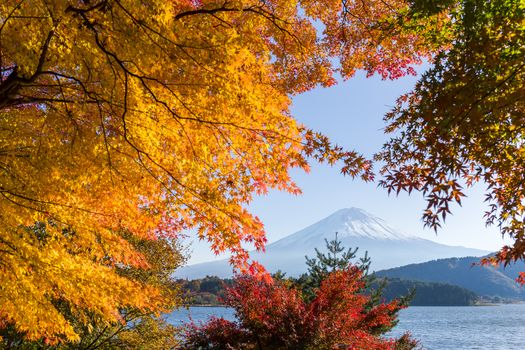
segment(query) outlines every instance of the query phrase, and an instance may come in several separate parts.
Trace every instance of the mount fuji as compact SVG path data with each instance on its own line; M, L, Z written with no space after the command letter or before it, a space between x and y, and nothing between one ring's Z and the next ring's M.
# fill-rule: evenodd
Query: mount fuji
M363 256L366 250L371 258L371 270L379 270L444 258L488 255L488 251L458 246L448 246L414 236L401 233L388 226L385 221L359 208L345 208L337 211L331 215L297 232L268 245L265 252L252 252L251 257L265 266L268 271L273 272L279 270L286 272L288 276L296 276L306 271L305 256L315 257L315 247L322 251L325 246L324 240L333 240L336 232L343 246L347 248L359 247L357 256ZM209 262L186 266L180 269L175 273L175 277L191 279L202 278L208 275L224 278L232 276L232 269L227 259Z

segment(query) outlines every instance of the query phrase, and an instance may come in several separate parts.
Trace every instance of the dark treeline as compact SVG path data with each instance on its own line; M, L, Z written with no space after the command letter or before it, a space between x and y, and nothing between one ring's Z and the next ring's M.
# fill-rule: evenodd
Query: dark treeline
M410 306L467 306L476 304L479 300L478 295L467 289L454 285L444 283L430 282L425 282L393 278L386 280L386 285L383 291L383 295L388 301L413 292L413 296L410 302Z
M413 297L409 304L413 306L464 306L473 305L477 303L479 299L475 293L467 289L454 285L443 283L414 281L395 278L378 281L372 285L372 288L377 288L381 282L386 282L382 294L384 298L388 301L405 296L413 292ZM226 287L232 285L232 279L223 279L213 276L208 276L202 279L188 280L178 280L185 294L188 305L211 305L215 306L222 305L221 299L224 295Z

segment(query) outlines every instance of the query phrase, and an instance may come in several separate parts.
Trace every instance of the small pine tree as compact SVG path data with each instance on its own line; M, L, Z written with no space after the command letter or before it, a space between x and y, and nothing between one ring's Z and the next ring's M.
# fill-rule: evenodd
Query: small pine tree
M342 271L352 266L357 266L363 273L365 283L360 292L369 295L369 300L364 306L364 311L368 312L378 305L384 302L383 292L387 283L387 279L378 279L373 272L371 275L369 272L371 261L366 250L364 256L357 258L358 247L352 248L347 248L342 245L342 241L338 237L337 231L333 240L329 241L325 238L326 249L326 253L322 252L317 248L315 248L316 258L311 258L305 256L308 268L307 272L294 281L298 288L302 290L303 299L308 302L312 301L316 297L317 290L329 274L336 271ZM398 299L403 306L407 306L414 296L414 289L408 294ZM397 322L386 328L383 325L371 331L375 334L382 334L390 330Z
M323 253L317 248L315 248L316 258L310 258L306 256L306 264L308 267L308 275L319 285L322 280L331 272L345 269L352 264L354 259L355 259L359 248L346 248L342 246L342 242L338 238L338 234L336 231L334 240L329 241L325 239L327 254ZM354 265L359 267L363 272L367 273L370 265L370 260L366 251L365 256L358 260L360 261Z
M309 302L315 295L315 290L320 287L321 283L331 272L344 270L352 265L357 266L368 279L369 275L370 259L367 252L355 264L357 253L359 248L347 248L343 247L341 242L338 237L337 231L333 240L329 241L325 239L327 253L324 253L315 247L316 257L314 258L305 257L308 268L307 272L301 275L296 281L297 285L302 289L304 298Z

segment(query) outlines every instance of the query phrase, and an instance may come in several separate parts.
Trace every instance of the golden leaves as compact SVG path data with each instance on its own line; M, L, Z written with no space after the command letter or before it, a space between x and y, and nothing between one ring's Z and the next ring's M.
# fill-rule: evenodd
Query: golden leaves
M242 270L262 271L258 264L249 265L246 242L262 250L266 241L262 223L245 209L255 193L263 193L272 188L296 193L300 191L290 178L289 169L297 167L307 170L310 157L333 164L343 160L343 173L372 179L370 163L357 153L344 151L320 134L306 130L290 114L291 95L322 85L334 84L333 56L343 56L343 74L361 68L383 72L396 72L395 62L403 62L402 70L429 50L415 33L401 35L411 45L408 50L392 44L393 37L378 24L393 18L383 16L384 2L348 3L353 8L343 9L340 1L220 1L102 0L82 2L64 0L44 1L6 1L0 3L0 279L3 285L1 315L34 338L45 335L51 339L75 339L75 334L53 303L58 297L78 313L91 311L107 321L116 321L119 307L159 309L158 291L117 274L116 267L151 268L151 260L120 235L123 231L145 240L176 236L183 229L196 228L200 237L210 241L215 252L233 251L232 262ZM38 223L47 227L45 244L25 228ZM333 31L340 22L353 35L344 37ZM320 36L313 21L320 20L330 29ZM364 24L348 20L346 10L354 11ZM396 0L394 8L406 8L406 3ZM387 41L375 41L382 32L388 37Z

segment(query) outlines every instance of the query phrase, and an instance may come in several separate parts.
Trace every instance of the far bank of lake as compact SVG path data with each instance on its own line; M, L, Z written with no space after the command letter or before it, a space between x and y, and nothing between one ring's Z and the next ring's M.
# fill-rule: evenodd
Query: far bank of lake
M439 307L410 307L401 311L398 326L388 335L397 337L407 331L411 332L415 338L419 339L423 347L428 350L512 350L523 349L523 338L525 334L525 304L506 304L491 306ZM234 313L231 308L223 307L191 307L187 309L180 309L166 316L167 321L175 325L181 325L192 320L197 323L206 321L210 316L223 317L230 320L234 320Z

